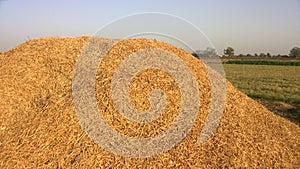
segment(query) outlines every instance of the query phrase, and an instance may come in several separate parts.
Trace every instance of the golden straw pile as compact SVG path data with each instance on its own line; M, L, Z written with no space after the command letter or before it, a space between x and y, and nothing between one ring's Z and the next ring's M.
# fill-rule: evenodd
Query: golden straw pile
M113 73L124 58L140 49L151 47L166 50L174 53L184 61L192 71L197 81L201 104L198 116L191 131L182 142L170 150L157 156L145 158L127 158L110 153L92 141L81 127L77 118L72 98L72 82L74 67L76 60L89 37L81 37L77 38L44 38L31 40L20 45L15 48L0 55L0 168L194 168L239 168L243 167L256 168L300 168L300 127L274 114L236 89L227 81L227 89L225 110L216 133L203 144L197 142L198 137L208 113L210 102L210 84L204 64L183 50L159 41L146 39L135 39L123 40L115 46L104 59L98 69L96 79L96 93L99 107L105 107L101 112L108 124L117 131L130 137L147 137L154 136L168 129L179 112L180 100L180 92L176 83L172 77L162 71L154 69L145 70L137 75L132 81L129 92L132 104L140 111L147 110L150 105L147 95L154 89L159 88L165 92L168 98L165 112L155 121L148 124L141 124L128 120L118 113L113 104L110 96L111 80Z

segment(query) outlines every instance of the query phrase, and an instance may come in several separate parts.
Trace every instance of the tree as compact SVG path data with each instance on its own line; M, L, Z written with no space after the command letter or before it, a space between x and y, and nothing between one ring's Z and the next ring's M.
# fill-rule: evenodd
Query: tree
M294 58L300 58L300 48L299 47L295 47L291 49L290 52L289 57Z
M234 49L231 47L226 48L228 49L224 49L224 54L230 57L234 56Z
M218 57L216 49L208 47L207 47L205 51L206 55L211 58L216 57Z
M214 57L219 57L217 54L217 53L216 49L208 47L207 46L206 50L198 50L191 54L198 58L207 57L213 58Z
M264 53L260 53L259 56L260 57L265 57L265 54Z

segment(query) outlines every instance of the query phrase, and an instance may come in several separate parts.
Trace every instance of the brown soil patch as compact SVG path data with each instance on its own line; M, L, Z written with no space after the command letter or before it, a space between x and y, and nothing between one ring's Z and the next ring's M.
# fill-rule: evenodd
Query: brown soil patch
M126 55L142 47L156 47L174 52L187 63L196 77L201 97L202 105L195 123L191 131L181 143L165 153L152 157L139 159L122 157L106 151L93 142L82 129L77 118L72 100L72 81L74 65L82 48L89 38L84 36L77 38L42 38L29 41L1 55L0 62L0 168L137 168L173 168L177 167L186 168L239 168L243 167L256 168L298 168L300 164L300 127L293 123L269 111L260 104L239 91L227 81L227 90L225 110L216 134L203 144L196 142L208 112L210 89L206 71L203 63L186 52L167 44L158 41L145 39L127 40L122 41L106 59L105 64L100 65L99 69L106 70L107 74L97 73L97 97L99 105L104 104L108 106L103 113L109 124L118 131L133 137L145 137L154 135L167 129L178 110L178 89L170 76L156 70L151 70L147 73L142 73L133 80L134 88L130 89L131 99L135 106L142 110L147 108L150 104L140 95L147 95L148 91L143 88L151 89L153 86L146 84L148 78L151 83L162 87L172 98L168 103L166 114L152 124L147 126L132 123L120 116L109 103L111 98L104 99L109 89L109 81L105 81L102 77L111 77L110 73ZM137 128L137 133L129 129L133 127ZM154 80L159 78L164 80Z

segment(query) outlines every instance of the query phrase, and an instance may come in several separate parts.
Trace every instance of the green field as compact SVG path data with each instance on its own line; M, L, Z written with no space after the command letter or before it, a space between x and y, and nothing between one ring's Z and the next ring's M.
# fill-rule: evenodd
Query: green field
M269 100L275 100L293 104L300 104L300 66L289 66L267 65L256 65L234 64L223 64L226 75L226 78L236 87L251 97L257 98L261 98Z

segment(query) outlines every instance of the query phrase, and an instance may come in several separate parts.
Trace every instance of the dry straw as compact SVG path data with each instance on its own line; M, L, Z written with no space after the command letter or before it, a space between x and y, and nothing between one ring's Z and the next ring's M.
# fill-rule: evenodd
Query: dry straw
M298 168L300 164L300 127L274 114L236 89L227 81L227 89L225 110L216 134L203 144L199 144L197 140L210 106L210 85L206 69L202 62L180 49L156 40L140 39L123 40L114 47L98 68L96 79L96 94L98 102L98 106L102 108L101 112L108 124L117 131L131 137L147 137L154 136L167 130L179 112L180 94L176 81L167 74L159 70L151 69L142 72L132 80L129 92L132 104L139 110L147 110L150 104L146 97L154 88L159 88L165 92L168 98L165 111L158 119L148 124L141 124L130 121L119 114L113 104L110 91L112 76L119 63L130 54L147 47L158 48L172 52L182 59L189 67L195 76L199 91L201 105L197 118L191 131L182 142L170 150L157 156L145 158L127 158L110 153L94 143L82 129L76 115L72 98L72 83L73 71L76 60L84 44L88 41L89 37L81 37L77 38L44 38L32 40L20 45L13 49L0 55L0 168L144 168L172 168L176 167L187 168L239 168L243 167L256 168Z

